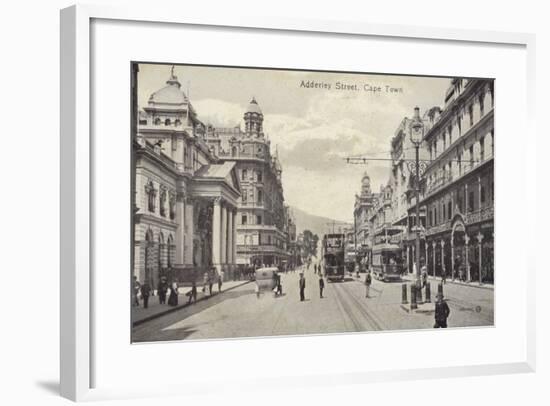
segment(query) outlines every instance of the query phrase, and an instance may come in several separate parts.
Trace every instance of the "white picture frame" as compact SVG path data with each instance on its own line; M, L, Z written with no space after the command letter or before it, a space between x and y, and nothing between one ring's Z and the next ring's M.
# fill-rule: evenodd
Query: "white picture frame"
M233 19L220 16L191 16L185 7L166 10L154 7L113 8L102 6L76 5L61 11L61 260L60 344L61 358L61 395L75 401L126 396L143 396L156 393L149 388L134 391L127 388L95 388L94 378L90 371L94 368L95 356L91 335L95 327L91 304L94 279L92 275L94 256L91 234L94 228L92 200L91 119L91 34L92 20L159 23L188 24L205 28L222 27L285 31L289 34L307 32L319 35L355 35L359 37L378 37L444 41L466 45L473 43L497 44L524 47L527 55L526 122L526 149L532 152L535 148L534 113L534 90L535 86L534 59L535 36L531 34L481 31L396 25L386 25L340 21L323 21L300 19L259 18L251 19ZM488 364L362 372L352 371L346 374L324 375L304 374L298 385L318 384L359 383L384 380L429 378L526 372L535 371L535 261L532 257L524 264L527 277L525 341L525 358L519 362L505 362ZM192 393L208 383L199 381L189 385L164 388L163 393L181 394ZM535 210L528 214L528 225L534 230ZM279 384L293 385L291 378L280 377ZM524 171L534 171L535 163L530 161ZM266 380L259 383L268 386L272 381Z

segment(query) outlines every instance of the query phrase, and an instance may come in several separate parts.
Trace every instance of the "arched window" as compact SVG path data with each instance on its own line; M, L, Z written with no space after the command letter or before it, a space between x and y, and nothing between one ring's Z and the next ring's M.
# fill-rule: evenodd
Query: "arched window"
M156 117L158 118L155 118L154 123L156 125L160 125L161 123L161 122L160 118Z
M167 242L167 267L170 268L172 267L173 261L174 251L175 245L174 247L173 239L172 235L169 235Z
M237 149L234 145L232 148L232 156L237 156Z
M154 239L152 230L148 229L145 235L144 256L144 273L142 283L144 282L151 283L152 276L154 267Z
M175 125L176 127L181 125L181 121L180 119L176 119L175 121Z
M170 126L171 124L171 120L168 118L164 120L166 121L164 122L165 126Z

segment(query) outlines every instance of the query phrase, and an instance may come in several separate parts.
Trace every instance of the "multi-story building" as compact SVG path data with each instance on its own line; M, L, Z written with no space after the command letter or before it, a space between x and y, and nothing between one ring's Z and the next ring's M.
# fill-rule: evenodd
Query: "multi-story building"
M427 260L429 274L440 275L444 272L451 277L470 281L493 282L494 188L494 81L490 80L457 78L452 80L445 96L445 107L429 116L430 121L424 136L424 145L428 152L430 161L425 171L420 206L426 208L426 243L423 254ZM408 211L413 216L413 206Z
M239 126L232 128L216 128L208 126L206 132L206 141L213 153L223 162L235 162L241 187L241 196L238 201L237 228L237 263L257 266L266 265L284 265L288 259L288 250L287 243L288 235L282 181L282 169L277 154L271 155L270 142L263 130L263 114L256 100L253 97L244 114L244 132Z
M356 235L357 247L356 259L359 261L368 262L371 249L372 249L372 225L370 220L373 206L374 207L378 199L378 194L372 192L371 187L370 178L366 171L361 179L361 190L360 194L355 196L354 215L354 226Z
M134 245L133 274L141 281L155 287L160 277L165 276L179 282L189 281L213 270L231 272L236 262L236 219L241 190L234 162L220 160L208 147L205 138L205 126L198 120L195 110L182 90L180 82L172 70L166 85L151 95L146 105L139 109L136 102L133 148L134 175L133 190L134 198L133 235ZM138 83L137 68L134 74L134 90Z

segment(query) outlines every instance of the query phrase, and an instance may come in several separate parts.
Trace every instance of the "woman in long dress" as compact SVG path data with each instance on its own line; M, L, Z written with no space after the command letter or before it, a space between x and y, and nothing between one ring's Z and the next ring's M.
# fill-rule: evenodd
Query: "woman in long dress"
M174 281L173 283L172 281L170 295L168 300L168 304L171 306L177 306L178 304L178 286L176 282Z

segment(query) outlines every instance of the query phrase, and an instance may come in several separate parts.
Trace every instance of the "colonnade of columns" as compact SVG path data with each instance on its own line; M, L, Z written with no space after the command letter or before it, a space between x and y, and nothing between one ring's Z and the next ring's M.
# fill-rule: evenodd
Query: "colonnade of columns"
M231 264L235 264L236 260L236 218L237 212L236 208L224 201L220 198L216 198L213 203L213 208L212 235L213 239L212 250L212 262L218 272L222 271L225 265Z
M426 259L428 259L428 248L431 244L432 252L431 270L427 263L428 273L432 274L435 278L436 274L437 255L436 250L439 244L441 248L440 256L442 271L454 279L460 276L455 274L455 248L453 239L451 238L449 242L451 250L451 269L449 274L445 264L445 246L448 242L444 239L433 239L430 244L427 243L425 247ZM477 262L479 283L482 284L483 252L483 248L482 243L485 236L479 231L475 237L471 237L467 234L464 235L464 264L466 268L466 277L467 281L472 281L470 262L470 244L472 243L476 244L475 251L477 251L474 261ZM407 256L410 254L407 250Z

